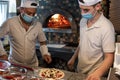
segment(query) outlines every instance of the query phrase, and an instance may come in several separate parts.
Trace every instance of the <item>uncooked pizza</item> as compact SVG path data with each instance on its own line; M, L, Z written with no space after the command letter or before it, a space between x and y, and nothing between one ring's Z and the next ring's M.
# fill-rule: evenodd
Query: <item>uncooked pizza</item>
M52 68L43 68L42 70L41 68L39 75L41 76L39 77L46 78L59 79L60 79L64 77L64 72L58 69Z

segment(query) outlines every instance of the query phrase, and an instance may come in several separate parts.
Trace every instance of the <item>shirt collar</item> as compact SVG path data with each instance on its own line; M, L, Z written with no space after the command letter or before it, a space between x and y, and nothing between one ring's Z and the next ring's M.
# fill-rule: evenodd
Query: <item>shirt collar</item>
M89 30L95 28L100 28L101 26L100 25L102 24L103 18L103 13L102 13L99 18L91 27L87 28L87 30ZM86 24L87 26L87 23Z
M102 26L99 26L102 24L103 18L104 17L103 14L104 13L102 13L99 18L95 23L95 24L92 25L97 28Z

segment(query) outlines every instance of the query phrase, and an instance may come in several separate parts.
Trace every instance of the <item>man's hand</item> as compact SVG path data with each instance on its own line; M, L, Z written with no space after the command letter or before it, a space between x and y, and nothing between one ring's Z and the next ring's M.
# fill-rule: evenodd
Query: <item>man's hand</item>
M72 57L68 62L67 64L69 69L72 70L74 67L74 63L75 61Z
M88 76L85 80L102 80L99 78L101 78L98 73L94 72L89 75Z
M8 60L8 56L6 55L2 55L1 57L0 55L0 59L3 60Z
M52 59L51 56L46 54L46 55L43 56L43 58L48 64L51 63Z

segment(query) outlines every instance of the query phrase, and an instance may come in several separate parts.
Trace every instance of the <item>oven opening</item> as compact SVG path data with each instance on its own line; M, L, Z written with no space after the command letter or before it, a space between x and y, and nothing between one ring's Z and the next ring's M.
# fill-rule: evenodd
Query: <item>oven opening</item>
M70 29L71 27L70 21L64 16L60 14L55 14L51 16L50 16L47 21L46 24L47 22L46 26L47 28L60 29Z

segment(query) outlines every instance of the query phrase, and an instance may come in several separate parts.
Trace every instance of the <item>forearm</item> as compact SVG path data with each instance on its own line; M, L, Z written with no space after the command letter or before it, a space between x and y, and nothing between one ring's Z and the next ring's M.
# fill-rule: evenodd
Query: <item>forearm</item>
M3 23L3 24L0 28L0 38L4 38L2 37L6 35L9 33L9 25L8 27L7 22ZM0 55L7 55L7 53L4 48L2 43L0 39Z
M40 49L42 56L45 55L50 55L48 51L48 48L46 42L40 42Z
M103 62L99 68L95 71L99 76L103 76L109 69L112 65L114 60L114 53L105 53L105 58Z
M41 42L40 45L40 50L43 58L48 64L51 63L52 60L51 55L48 51L48 48L46 42Z
M4 55L8 55L7 54L5 50L1 41L0 39L0 56Z
M78 46L75 52L72 57L72 59L74 59L75 60L78 56L79 50L79 46Z

